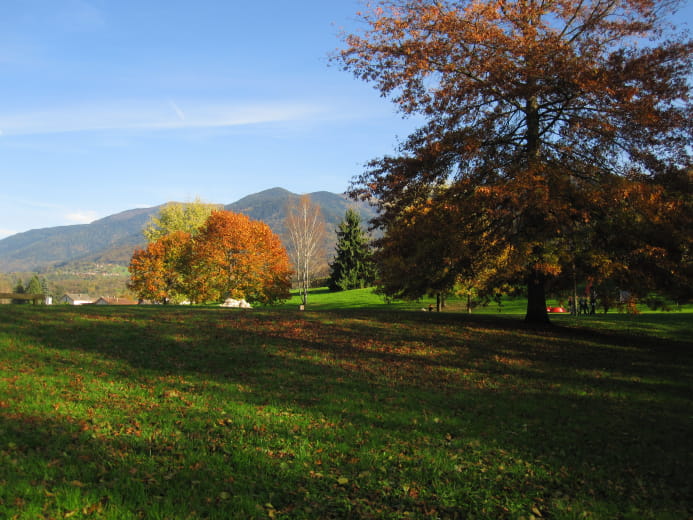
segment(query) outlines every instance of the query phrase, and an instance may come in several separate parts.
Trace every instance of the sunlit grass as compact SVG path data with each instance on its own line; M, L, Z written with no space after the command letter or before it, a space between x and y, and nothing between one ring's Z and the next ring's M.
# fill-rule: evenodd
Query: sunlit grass
M309 291L307 308L317 310L361 309L398 310L405 310L428 311L430 305L436 307L436 297L425 296L417 300L410 301L402 300L389 300L377 292L375 288L370 287L356 290L331 292L328 288L316 288ZM515 314L524 313L526 309L526 300L522 299L505 298L500 307L495 303L476 307L473 312L485 314ZM451 296L446 300L445 312L466 312L466 301L457 296ZM296 309L300 305L301 301L297 291L293 291L291 299L275 307Z
M410 301L402 300L388 300L372 287L347 291L332 292L325 287L310 289L308 297L307 309L320 310L361 309L428 311L430 305L436 307L436 298L432 296L425 296L417 300ZM479 315L525 315L527 302L523 297L505 297L501 299L500 306L495 300L484 304L478 303L473 304L472 314ZM679 316L689 314L688 319L693 320L693 304L682 305L666 312L650 310L646 305L640 303L637 308L640 314L632 315L613 307L606 316L621 316L620 322L634 316L647 315L660 315ZM450 295L446 302L443 312L462 313L467 313L467 304L465 296ZM298 291L292 291L292 297L287 301L272 308L297 309L301 302ZM563 303L555 298L547 298L547 306L558 306ZM603 310L599 309L595 316L583 316L577 319L591 319L603 317ZM563 319L570 316L567 314L551 314L552 318Z
M319 306L319 293L303 313L293 308L242 310L161 306L144 308L2 306L0 318L0 518L101 518L105 519L270 518L686 518L692 516L691 485L693 359L690 321L685 313L555 319L559 327L538 330L524 327L520 316L454 314L352 307L335 310ZM366 291L343 296L354 301L370 298Z

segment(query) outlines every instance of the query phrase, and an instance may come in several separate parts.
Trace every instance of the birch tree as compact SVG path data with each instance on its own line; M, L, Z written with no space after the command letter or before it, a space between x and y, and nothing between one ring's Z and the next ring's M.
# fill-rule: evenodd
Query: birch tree
M287 208L286 225L289 235L289 245L288 250L298 281L302 305L307 305L308 291L311 282L324 262L325 251L324 246L326 236L325 223L319 205L313 203L308 195L303 195L296 200L289 202Z

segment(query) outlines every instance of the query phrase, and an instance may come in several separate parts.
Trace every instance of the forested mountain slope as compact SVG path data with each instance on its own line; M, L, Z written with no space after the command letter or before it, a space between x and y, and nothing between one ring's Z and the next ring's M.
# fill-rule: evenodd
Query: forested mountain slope
M153 215L157 214L161 205L149 208L133 209L109 216L89 224L55 227L32 230L14 235L0 240L0 272L14 272L43 271L73 262L89 262L127 264L134 248L144 244L142 229ZM264 220L283 240L286 234L284 223L287 204L300 196L281 188L273 188L243 198L224 207L228 210L246 214L256 220ZM312 200L321 206L328 233L333 232L348 207L357 204L342 195L326 192L310 193ZM365 222L373 216L372 208L357 203L358 209Z

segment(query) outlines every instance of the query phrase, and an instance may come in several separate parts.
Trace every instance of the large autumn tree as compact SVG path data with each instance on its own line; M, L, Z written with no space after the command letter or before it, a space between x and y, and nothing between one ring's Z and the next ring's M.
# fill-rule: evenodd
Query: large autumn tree
M178 302L190 298L191 292L191 259L193 244L191 235L183 231L173 231L151 242L143 249L135 249L129 265L130 279L127 287L141 299L163 303Z
M227 211L213 211L195 239L192 266L195 298L199 301L218 300L228 297L267 304L288 298L291 285L291 271L287 252L279 239L264 222L253 220L245 215Z
M428 208L416 216L419 220L442 213L451 220L439 230L459 242L446 248L447 269L465 279L480 278L475 265L493 266L497 278L526 284L528 296L527 322L546 322L545 288L548 282L565 275L615 278L624 284L661 287L691 285L691 144L693 140L693 109L689 95L693 42L666 24L680 0L383 0L361 15L367 26L362 33L345 36L346 47L334 58L358 77L373 84L405 113L422 116L426 123L401 144L401 154L374 160L352 186L352 195L378 201L380 213L374 222L387 233L405 227L413 209ZM422 247L431 243L430 255L439 255L434 246L445 242L422 234ZM435 226L418 224L421 229L436 230Z
M199 197L194 202L184 203L170 202L163 206L157 215L152 217L143 230L143 234L148 243L144 249L136 249L131 259L129 269L131 277L127 287L142 299L166 303L194 299L191 266L191 256L194 238L213 211L222 206L203 202Z
M252 220L244 215L218 210L211 213L201 226L195 228L195 234L182 231L171 231L150 242L145 249L139 249L134 252L129 266L130 276L129 288L141 298L160 302L179 301L187 299L193 302L219 301L228 297L239 299L243 298L250 302L272 303L289 297L291 271L287 254L279 239L265 223Z

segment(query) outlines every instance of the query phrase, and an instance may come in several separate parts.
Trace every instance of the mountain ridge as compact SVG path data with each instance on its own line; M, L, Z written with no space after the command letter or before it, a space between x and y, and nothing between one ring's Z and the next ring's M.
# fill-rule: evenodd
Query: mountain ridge
M0 240L0 273L36 271L40 272L73 262L86 261L127 265L134 248L145 246L142 230L150 220L165 204L146 208L136 208L122 211L99 219L89 224L81 224L34 229L13 235ZM264 221L283 240L286 236L285 220L287 204L292 200L297 200L301 195L293 193L283 188L276 187L245 196L235 202L224 205L224 209L248 215L252 219ZM350 200L345 195L322 191L308 194L321 208L328 232L332 231L343 217L347 208L354 207L366 222L376 213L370 206Z

